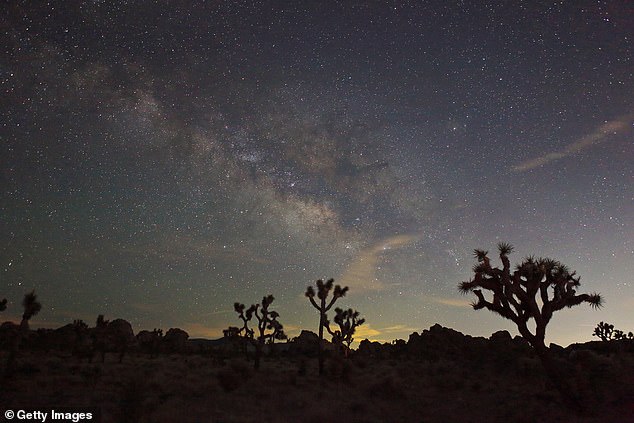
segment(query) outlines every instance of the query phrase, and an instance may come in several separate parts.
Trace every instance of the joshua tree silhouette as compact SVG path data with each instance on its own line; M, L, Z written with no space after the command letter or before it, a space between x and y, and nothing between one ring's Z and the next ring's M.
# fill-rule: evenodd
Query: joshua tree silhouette
M603 341L608 341L612 339L614 330L614 325L606 323L601 321L594 330L593 336L597 336Z
M472 280L460 283L458 288L461 293L473 292L478 299L471 304L476 311L485 308L513 321L521 334L535 350L552 382L562 395L564 401L570 405L577 405L572 389L568 391L560 370L554 362L549 350L545 345L546 328L554 313L566 307L570 308L587 301L594 309L602 306L602 297L598 294L577 294L576 290L580 285L580 278L566 266L553 259L528 257L512 271L508 256L514 249L509 243L498 243L498 252L504 268L492 268L487 251L476 249L474 255L478 262L473 269L475 276ZM534 319L535 333L530 332L527 324L530 319ZM492 292L493 296L491 302L485 298L482 289Z
M257 304L251 305L245 312L245 305L238 302L234 303L234 308L243 322L243 327L236 330L236 328L228 328L233 335L237 334L242 336L250 342L254 346L256 351L255 355L254 370L260 369L260 361L264 344L268 341L272 343L275 339L280 340L286 339L282 324L278 320L279 314L275 311L269 310L269 307L274 300L273 295L263 297L261 304ZM254 315L258 321L257 325L258 335L257 339L254 339L255 331L247 326L251 320Z
M7 299L6 298L1 301L0 302L0 311L2 311L6 310Z
M319 332L319 348L318 352L319 368L319 374L323 376L324 366L323 335L324 326L325 327L328 320L326 314L331 308L337 299L344 296L349 289L347 286L343 288L339 285L334 286L333 296L327 304L327 298L333 287L334 279L330 278L325 284L321 279L316 281L317 291L317 296L321 302L317 303L315 300L315 291L312 286L308 286L305 295L309 298L310 302L320 313Z
M357 327L361 325L366 321L363 318L359 319L359 312L350 308L346 310L339 308L335 308L336 315L333 321L339 326L339 330L332 331L330 327L330 322L326 319L325 326L328 332L333 338L333 343L340 345L345 346L344 351L345 357L348 357L351 343L354 341L353 335L355 332Z
M23 338L28 334L29 328L29 320L34 316L38 314L42 307L40 303L37 301L37 297L34 290L25 295L22 303L24 310L21 323L14 334L10 352L8 356L5 371L7 375L13 373L15 360ZM2 303L6 304L6 299Z
M602 341L619 340L623 340L627 339L631 340L634 339L634 333L630 332L627 335L622 331L618 329L614 329L614 325L602 322L600 322L594 330L593 336L599 337Z
M34 316L38 314L42 307L40 303L37 301L37 297L34 291L26 294L24 298L22 303L24 310L21 325L28 329L28 321Z

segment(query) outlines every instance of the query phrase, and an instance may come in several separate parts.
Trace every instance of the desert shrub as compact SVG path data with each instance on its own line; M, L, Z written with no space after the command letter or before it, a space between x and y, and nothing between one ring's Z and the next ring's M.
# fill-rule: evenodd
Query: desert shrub
M240 387L243 383L240 377L230 369L225 368L218 372L217 377L220 385L224 392L230 392L234 391Z
M444 390L462 390L465 386L465 379L456 374L452 372L446 372L444 373L437 373L432 380L432 383L438 388Z
M59 357L53 356L47 361L46 366L48 372L53 374L65 372L66 370L64 363L64 361Z
M37 366L32 363L28 362L22 362L18 367L18 371L21 375L26 376L34 375L34 374L42 372L41 371L41 369Z
M234 391L247 382L251 375L251 369L245 363L238 361L232 361L229 367L225 367L218 372L217 377L221 387L226 392L230 392Z
M374 398L397 399L401 399L405 397L406 393L402 386L396 381L394 377L390 375L379 377L379 380L372 383L366 388L366 393L369 397Z
M102 369L98 366L88 366L81 369L80 375L85 383L91 385L95 385L98 381L102 374Z
M593 403L600 403L604 401L607 394L619 395L622 389L622 384L618 383L621 378L622 371L621 367L616 361L588 350L580 350L571 358L571 362L575 365L575 372L574 383L582 393L586 401Z
M297 374L300 376L306 376L307 372L307 361L305 358L301 358L298 363L298 367Z
M350 362L347 360L345 361L344 361L341 373L341 377L343 381L348 382L350 382L352 377L354 373L354 369Z
M252 374L251 368L245 363L246 362L235 360L237 361L232 361L230 365L230 369L241 377L247 378L251 376Z
M137 374L132 374L125 383L123 389L120 399L120 410L121 422L128 423L139 422L143 413L144 392L146 392L146 384L144 378Z
M354 401L349 404L349 410L356 415L360 414L366 411L367 409L367 403L360 401Z
M333 378L340 378L341 376L342 371L343 367L343 361L338 355L327 362L328 365L327 370L327 374Z
M367 369L369 365L367 359L358 357L354 357L353 361L357 368L362 369Z

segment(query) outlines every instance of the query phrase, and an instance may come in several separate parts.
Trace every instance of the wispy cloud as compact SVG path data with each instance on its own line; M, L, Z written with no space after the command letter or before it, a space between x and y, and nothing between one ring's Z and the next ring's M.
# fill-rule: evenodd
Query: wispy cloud
M432 298L432 301L436 303L453 307L471 307L471 305L470 301L466 300L450 298Z
M542 166L553 161L559 160L575 154L592 146L606 141L610 135L615 135L626 131L634 119L634 113L630 113L613 120L606 122L598 127L591 133L568 145L560 151L551 152L536 158L525 161L511 167L511 170L515 172L522 172Z
M387 251L403 248L410 245L419 239L419 235L405 234L390 237L382 240L362 250L351 262L347 268L338 279L343 286L347 286L356 291L363 290L381 290L385 289L384 283L377 278L376 272L382 255Z
M383 333L403 333L401 332L411 333L421 329L401 324L391 326L379 329Z
M230 309L214 311L206 313L203 313L198 316L202 317L206 317L219 315L230 314L234 313L234 312L233 308Z
M364 325L357 327L354 334L354 337L357 341L365 339L369 339L374 338L382 334L382 332L376 329L372 328L370 324L364 324Z

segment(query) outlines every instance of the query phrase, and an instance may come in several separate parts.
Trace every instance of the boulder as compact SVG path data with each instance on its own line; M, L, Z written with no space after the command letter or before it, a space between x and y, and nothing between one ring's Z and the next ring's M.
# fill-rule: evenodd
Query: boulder
M165 335L163 339L163 342L168 352L178 352L180 353L185 352L187 343L189 336L187 332L179 328L170 328Z

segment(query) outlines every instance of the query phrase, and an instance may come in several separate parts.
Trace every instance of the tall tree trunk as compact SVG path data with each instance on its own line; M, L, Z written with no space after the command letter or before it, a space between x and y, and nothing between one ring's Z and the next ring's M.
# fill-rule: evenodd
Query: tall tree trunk
M320 313L319 336L319 347L318 352L319 372L319 376L323 375L324 368L323 333L325 320L325 316L324 312ZM325 307L325 302L326 301L322 300L322 311Z
M260 366L260 362L262 350L262 347L259 341L255 344L255 355L254 368L255 370L259 370Z

